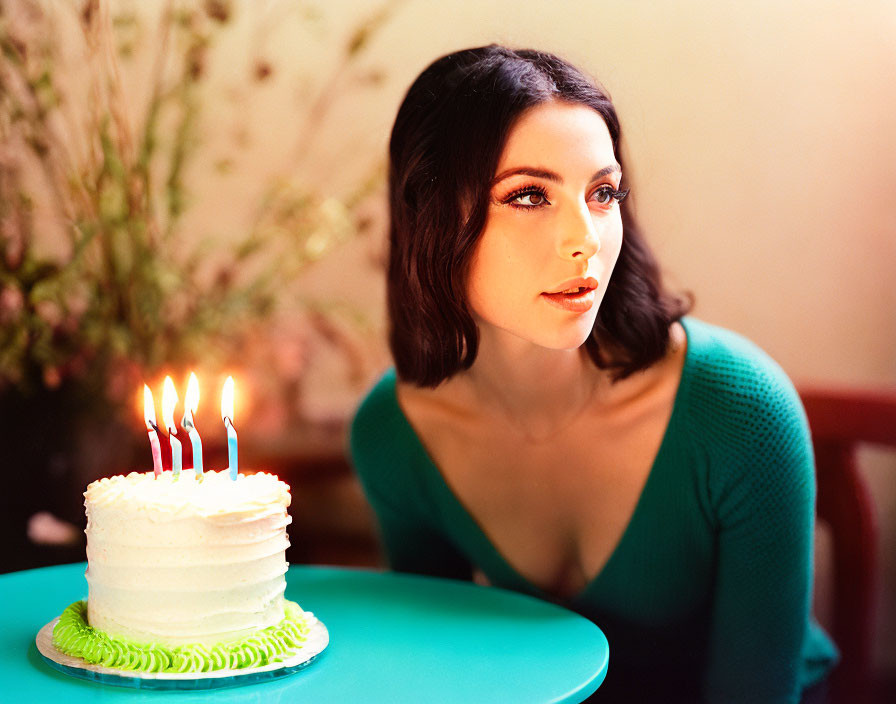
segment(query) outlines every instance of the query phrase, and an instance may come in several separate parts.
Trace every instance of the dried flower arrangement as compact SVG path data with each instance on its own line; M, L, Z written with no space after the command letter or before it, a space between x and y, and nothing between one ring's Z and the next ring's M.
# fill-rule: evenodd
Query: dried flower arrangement
M51 5L34 0L2 0L0 10L0 386L27 395L41 388L54 388L70 379L91 392L119 402L134 393L135 380L201 355L224 363L284 300L285 285L301 276L302 270L357 231L356 208L378 183L379 170L364 176L353 192L340 198L288 184L275 173L255 212L259 213L239 241L222 246L184 231L183 222L192 204L184 173L202 144L197 135L207 100L203 85L216 38L233 23L234 6L223 0L166 3L152 37L152 70L145 103L137 107L125 97L122 74L135 52L135 35L146 36L145 15L99 0L87 0L78 9L67 3ZM335 78L318 87L297 133L307 138L324 117L336 90L351 88L354 69L369 40L390 14L387 6L355 28L345 45ZM74 85L61 33L82 47L84 85ZM250 87L269 81L276 67L259 57L244 80ZM370 82L370 71L357 80Z

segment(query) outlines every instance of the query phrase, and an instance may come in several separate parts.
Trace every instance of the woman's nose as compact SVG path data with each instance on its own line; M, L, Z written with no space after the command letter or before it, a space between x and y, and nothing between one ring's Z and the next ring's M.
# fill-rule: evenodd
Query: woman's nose
M563 258L588 260L600 250L600 239L590 210L585 203L578 206L570 206L567 210L567 216L562 219L558 241L560 254Z

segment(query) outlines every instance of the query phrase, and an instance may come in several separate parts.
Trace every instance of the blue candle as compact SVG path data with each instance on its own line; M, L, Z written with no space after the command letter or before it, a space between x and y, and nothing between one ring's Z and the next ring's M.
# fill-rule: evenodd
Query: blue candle
M177 432L176 425L174 419L174 410L178 400L178 396L172 380L170 376L166 376L163 387L162 403L163 409L163 419L169 434L169 442L171 447L172 459L172 469L175 476L179 476L182 469L182 449L180 441L176 438Z
M228 454L230 478L236 481L238 473L238 457L237 434L230 418L224 419L228 440Z
M169 428L169 440L171 445L172 457L172 468L174 476L178 476L182 469L182 446L180 441L175 437L176 433L176 428L172 427Z
M237 435L233 424L234 406L234 383L233 379L230 375L226 380L222 390L221 411L227 434L228 440L228 455L230 475L232 480L236 480L238 473L238 464Z
M200 436L194 426L187 427L186 421L183 425L187 430L191 442L192 448L193 466L195 474L197 478L203 476L203 471L202 448Z
M193 415L196 411L198 406L199 392L198 381L195 374L191 373L189 380L185 401L185 410L182 422L182 426L188 433L192 446L193 467L197 479L203 475L203 465L201 440L193 420Z

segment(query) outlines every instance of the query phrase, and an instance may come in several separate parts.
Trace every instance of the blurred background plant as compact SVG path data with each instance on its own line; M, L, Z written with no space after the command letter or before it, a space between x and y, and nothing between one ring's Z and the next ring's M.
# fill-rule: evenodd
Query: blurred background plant
M206 366L232 365L259 324L282 309L296 313L303 302L288 293L306 267L358 232L357 208L379 183L380 168L363 175L348 193L339 198L315 189L294 174L273 173L245 233L232 239L184 231L184 221L194 203L186 176L191 161L203 150L202 117L208 101L205 84L209 58L239 7L223 0L166 3L152 32L144 25L146 18L123 2L46 3L35 0L0 1L0 328L0 390L12 388L26 396L71 380L91 395L117 403L131 398L142 379L201 358ZM316 85L296 130L300 144L312 138L338 91L371 79L369 72L358 77L352 71L374 31L388 18L388 5L355 27L332 78ZM154 55L144 103L137 105L125 90L124 67L148 47ZM76 30L84 58L83 76L71 68L60 34ZM256 56L244 83L257 87L269 80L276 67ZM232 168L226 156L217 158L218 169ZM308 320L325 322L319 306Z
M361 378L364 357L350 327L366 323L344 305L311 298L297 285L310 267L372 226L365 207L382 183L382 161L354 171L354 182L339 190L327 187L322 165L306 158L339 95L377 86L384 74L362 64L363 53L396 4L387 2L353 25L328 70L304 78L297 91L296 118L282 148L295 158L252 166L261 188L246 197L247 222L204 222L212 200L231 197L214 191L197 196L196 180L209 187L208 170L190 171L197 160L225 177L240 159L206 138L207 116L233 111L231 152L245 148L254 114L247 110L283 69L265 57L263 38L233 37L236 13L256 13L253 3L175 0L144 5L132 2L0 0L0 441L7 465L15 467L0 514L7 523L5 569L32 565L17 562L28 518L43 510L76 524L84 520L77 495L89 480L146 464L132 461L146 439L134 407L143 383L193 368L209 377L224 369L237 371L256 403L255 425L285 433L301 419L301 397L312 338ZM311 5L288 5L313 34L320 18ZM213 65L229 68L227 96L209 78ZM249 53L238 61L227 52L229 40ZM215 417L214 402L200 404L200 416ZM213 433L204 443L209 454L216 450ZM243 430L252 429L242 406Z

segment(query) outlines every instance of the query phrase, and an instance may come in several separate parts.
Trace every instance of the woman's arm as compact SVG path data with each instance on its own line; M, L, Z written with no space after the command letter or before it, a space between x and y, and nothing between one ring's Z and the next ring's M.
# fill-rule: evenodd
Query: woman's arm
M378 521L382 548L389 567L396 571L467 580L472 579L472 568L470 562L441 534L433 529L429 522L416 515L419 506L413 507L411 497L403 497L407 504L404 510L392 505L391 501L379 495L372 486L364 485L366 494Z
M352 423L349 442L353 465L378 522L382 547L388 564L393 570L467 580L472 578L471 564L453 544L438 524L436 510L423 490L416 471L419 455L414 452L416 440L407 424L400 419L388 378L384 378L372 391L360 406Z
M806 634L811 598L815 500L814 462L806 418L796 392L784 374L774 373L755 380L738 405L737 431L732 432L729 447L724 450L730 465L720 468L712 488L717 520L717 561L712 618L708 650L709 662L704 685L705 699L710 702L797 702L800 696L801 652Z

